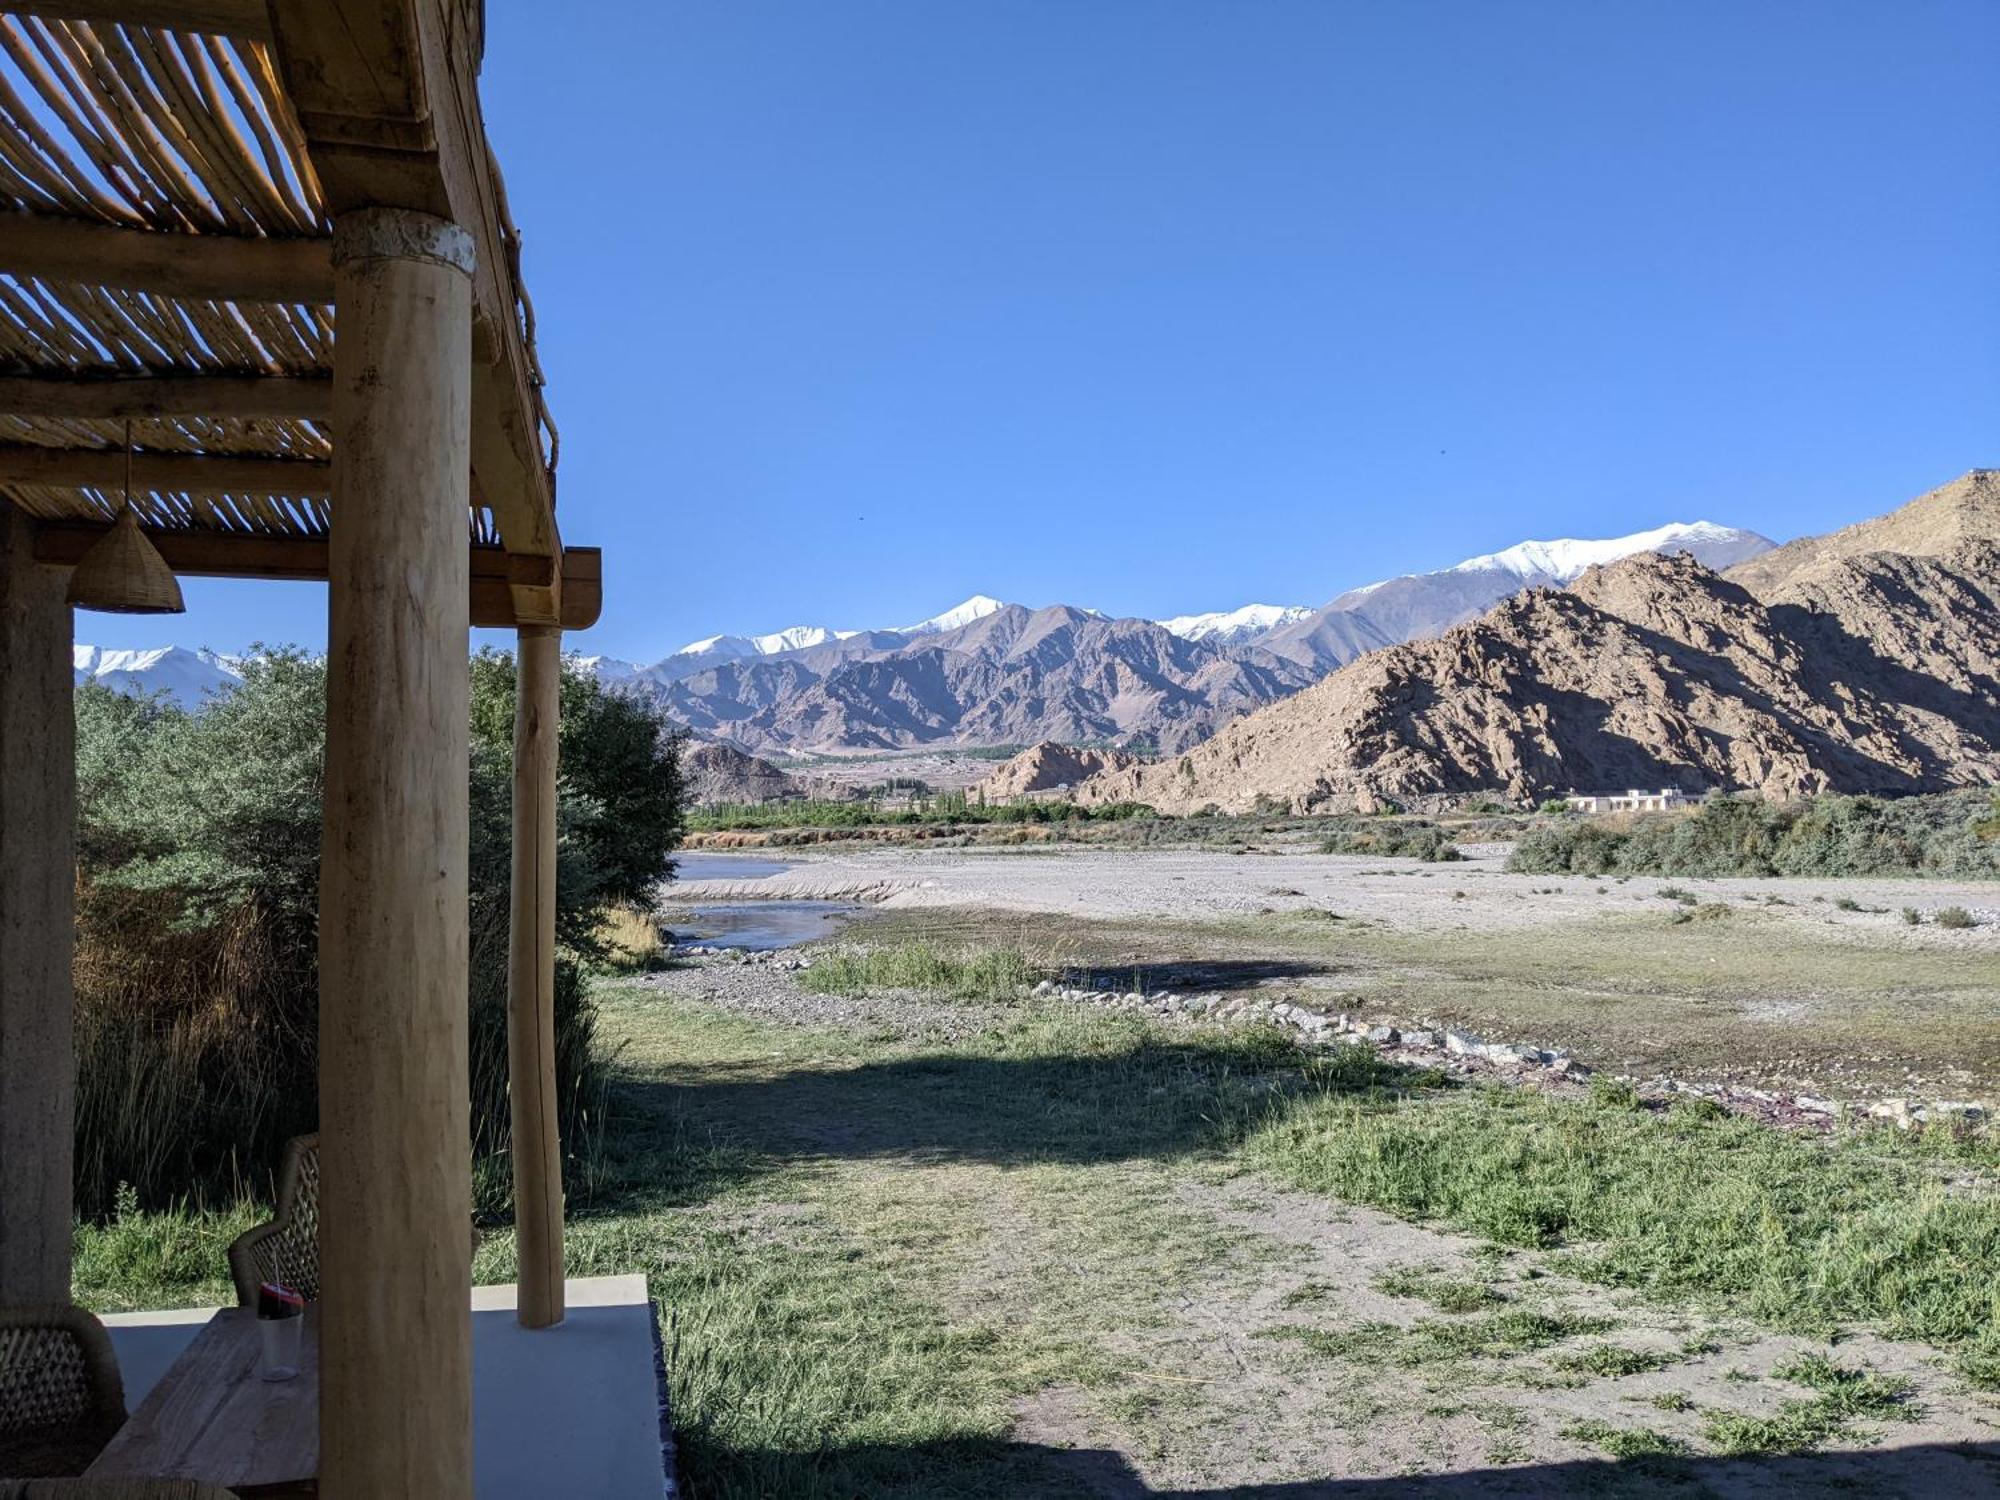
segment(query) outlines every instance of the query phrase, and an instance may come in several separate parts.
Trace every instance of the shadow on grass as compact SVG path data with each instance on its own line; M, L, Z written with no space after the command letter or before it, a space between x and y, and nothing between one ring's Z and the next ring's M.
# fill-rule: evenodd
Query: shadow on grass
M1166 960L1128 963L1110 962L1071 966L1062 982L1074 987L1124 992L1137 991L1148 994L1171 990L1180 993L1237 990L1269 981L1300 979L1334 972L1326 962L1287 958Z
M1024 1500L1088 1497L1092 1500L1457 1500L1468 1497L1633 1496L1753 1493L1797 1497L1851 1494L1920 1499L2000 1495L2000 1444L1916 1445L1832 1453L1748 1458L1686 1456L1567 1461L1459 1471L1447 1474L1312 1480L1208 1488L1153 1487L1116 1451L973 1439L910 1447L877 1444L806 1453L705 1451L698 1440L687 1448L690 1489L701 1496L776 1500L841 1500L862 1496L1020 1497Z
M1449 1082L1437 1072L1386 1062L1360 1047L1304 1058L1292 1042L1272 1031L1173 1041L1133 1030L1092 1049L1024 1050L1009 1055L945 1052L852 1066L796 1069L775 1074L753 1062L706 1064L688 1079L628 1078L613 1093L618 1120L603 1191L593 1200L592 1213L625 1211L637 1194L654 1206L694 1203L715 1192L812 1160L890 1158L912 1161L971 1161L1011 1166L1045 1162L1084 1164L1176 1156L1230 1145L1289 1098L1333 1092L1389 1099Z

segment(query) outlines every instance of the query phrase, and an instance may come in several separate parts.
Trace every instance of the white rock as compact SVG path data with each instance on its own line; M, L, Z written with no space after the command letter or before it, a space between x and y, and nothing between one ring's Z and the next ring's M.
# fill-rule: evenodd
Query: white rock
M1867 1113L1872 1118L1888 1120L1901 1129L1909 1130L1915 1122L1912 1112L1910 1101L1904 1098L1891 1098L1879 1101L1869 1106Z

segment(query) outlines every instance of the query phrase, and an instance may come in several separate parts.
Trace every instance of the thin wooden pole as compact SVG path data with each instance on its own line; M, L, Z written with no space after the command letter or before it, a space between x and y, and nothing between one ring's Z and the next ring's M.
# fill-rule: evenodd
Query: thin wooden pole
M29 518L0 500L0 1304L42 1304L70 1301L74 1090L73 989L75 770L71 611L65 600L65 573L34 565Z
M518 634L514 755L508 1035L516 1233L519 1262L517 1316L523 1326L537 1328L558 1324L564 1316L564 1219L555 1058L554 999L557 759L561 630L552 627L523 627Z
M470 1189L467 927L468 677L467 648L471 239L455 226L419 213L375 208L352 211L336 220L335 483L331 509L327 729L320 923L321 1298L321 1494L331 1500L410 1496L456 1500L471 1496Z

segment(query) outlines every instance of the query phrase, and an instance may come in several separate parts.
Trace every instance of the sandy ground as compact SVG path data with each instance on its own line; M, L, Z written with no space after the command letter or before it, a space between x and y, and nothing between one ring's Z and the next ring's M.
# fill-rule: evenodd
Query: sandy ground
M1991 883L1912 880L1697 879L1609 878L1508 874L1504 869L1504 846L1474 846L1462 862L1434 865L1407 860L1276 850L1235 854L1221 851L1056 847L934 849L899 847L836 853L765 851L796 866L784 873L753 881L686 881L668 888L669 900L687 902L773 898L847 899L879 903L889 908L966 907L1101 919L1157 918L1194 921L1325 908L1402 932L1501 932L1577 926L1659 907L1661 887L1691 891L1701 900L1756 904L1761 915L1820 938L1883 946L2000 953L2000 890ZM1950 905L1965 907L1981 925L1951 931L1929 924L1928 916ZM1900 913L1907 906L1925 915L1925 925L1910 926ZM1844 899L1867 910L1843 910L1834 904Z

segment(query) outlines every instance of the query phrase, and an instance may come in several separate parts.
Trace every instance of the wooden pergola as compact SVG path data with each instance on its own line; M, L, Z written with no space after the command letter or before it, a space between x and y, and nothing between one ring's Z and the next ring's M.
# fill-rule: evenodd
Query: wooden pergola
M563 546L554 504L555 434L544 406L516 233L480 114L481 0L16 0L0 18L0 1199L0 1303L68 1301L72 1218L74 766L69 572L126 503L176 573L328 583L328 701L321 899L321 1490L331 1497L467 1496L471 1483L467 910L468 626L518 630L510 1044L522 1322L550 1326L563 1317L561 1185L553 1101L555 740L561 632L593 624L600 602L597 553Z

